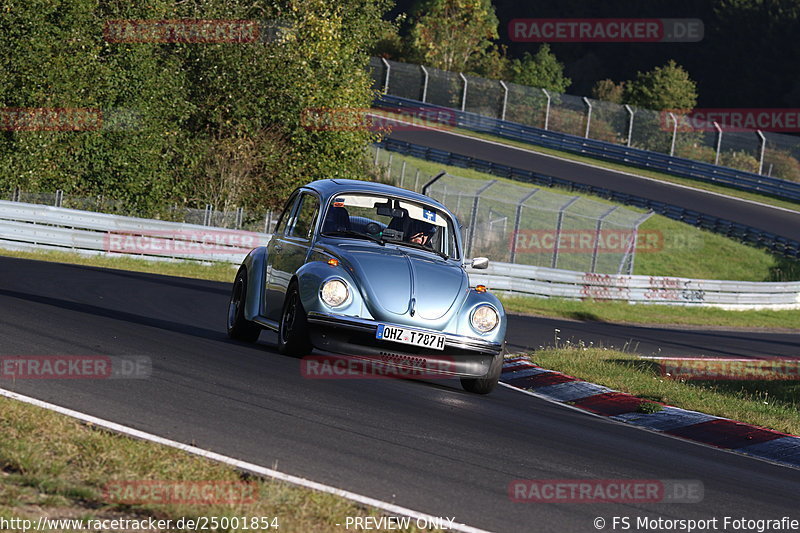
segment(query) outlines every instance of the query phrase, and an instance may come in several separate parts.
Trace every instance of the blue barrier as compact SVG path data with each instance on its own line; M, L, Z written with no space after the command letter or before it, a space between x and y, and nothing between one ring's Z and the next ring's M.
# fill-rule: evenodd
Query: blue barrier
M449 125L561 151L589 156L601 160L654 170L689 179L718 184L745 191L768 195L783 199L800 201L800 183L691 160L636 148L632 148L611 143L543 129L416 101L390 95L381 95L375 101L375 107L398 112L410 109L441 110L441 121Z
M473 169L503 177L550 187L556 186L600 196L618 203L649 209L668 218L695 226L756 246L765 248L774 253L792 258L800 258L800 242L783 237L732 221L701 213L655 200L555 177L527 170L512 167L415 144L387 138L377 144L387 150L447 165Z

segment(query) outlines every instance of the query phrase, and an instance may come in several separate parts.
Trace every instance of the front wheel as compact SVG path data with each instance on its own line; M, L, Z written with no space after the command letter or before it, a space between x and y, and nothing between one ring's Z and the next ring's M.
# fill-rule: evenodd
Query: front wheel
M294 282L289 286L284 303L278 333L278 349L280 353L293 356L307 355L312 351L313 347L309 339L309 327L306 314L301 301L297 284Z
M496 386L500 377L506 351L504 342L503 348L499 353L494 356L490 365L489 371L485 377L479 378L468 378L462 377L461 382L462 386L466 391L477 394L489 394Z
M229 306L227 324L227 333L229 338L249 342L256 342L261 332L261 326L245 319L244 312L247 290L247 274L246 269L241 268L237 274L232 291Z

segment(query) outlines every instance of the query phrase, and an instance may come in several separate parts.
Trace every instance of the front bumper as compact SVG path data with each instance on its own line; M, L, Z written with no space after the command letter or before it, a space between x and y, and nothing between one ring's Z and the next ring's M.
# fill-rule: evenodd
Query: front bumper
M315 312L309 312L307 318L312 326L311 340L315 347L321 350L350 355L367 359L378 360L390 365L402 368L419 368L420 365L437 368L437 374L466 377L482 377L488 374L492 359L502 353L503 344L465 336L450 334L445 334L445 350L429 349L377 339L376 333L379 322L372 320L353 317ZM407 328L411 326L381 322L382 324Z

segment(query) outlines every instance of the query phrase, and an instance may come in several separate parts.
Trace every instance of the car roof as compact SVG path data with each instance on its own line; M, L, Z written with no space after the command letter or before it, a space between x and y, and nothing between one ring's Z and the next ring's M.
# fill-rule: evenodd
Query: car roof
M433 205L440 208L446 212L450 213L448 209L442 204L434 199L416 192L386 184L360 180L346 179L340 179L325 179L312 182L303 187L315 190L325 200L334 195L344 191L388 194Z

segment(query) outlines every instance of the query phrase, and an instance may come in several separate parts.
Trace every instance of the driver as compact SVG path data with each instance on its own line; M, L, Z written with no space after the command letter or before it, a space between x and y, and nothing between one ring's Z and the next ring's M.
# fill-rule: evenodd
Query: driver
M432 247L430 241L436 230L435 226L426 222L411 219L406 234L406 238L407 242L423 245L428 247Z

